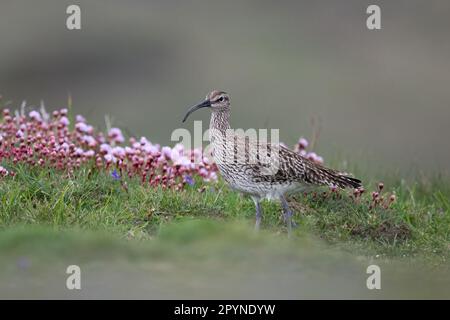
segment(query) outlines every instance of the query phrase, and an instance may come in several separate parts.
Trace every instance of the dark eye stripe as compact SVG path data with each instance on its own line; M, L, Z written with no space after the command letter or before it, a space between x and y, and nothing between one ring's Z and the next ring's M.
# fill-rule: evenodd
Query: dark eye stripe
M222 96L223 97L219 97L219 98L214 100L213 103L221 102L226 101L228 101L228 97Z

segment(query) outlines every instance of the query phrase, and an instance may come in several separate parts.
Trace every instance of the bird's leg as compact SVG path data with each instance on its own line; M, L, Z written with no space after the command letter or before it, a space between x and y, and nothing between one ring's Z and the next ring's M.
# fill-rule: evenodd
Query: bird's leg
M260 200L256 198L253 198L254 204L255 202L256 213L255 230L256 231L258 231L260 229L260 225L262 216L262 212L261 207Z
M288 232L288 236L290 236L292 231L292 212L284 196L281 196L280 199L283 210L284 219L287 225Z

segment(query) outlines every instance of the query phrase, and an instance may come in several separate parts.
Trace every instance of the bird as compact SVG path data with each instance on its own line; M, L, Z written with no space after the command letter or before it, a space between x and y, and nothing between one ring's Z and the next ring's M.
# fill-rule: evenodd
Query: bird
M280 201L284 219L287 225L288 236L291 235L293 224L292 217L293 213L286 199L291 194L322 186L328 186L334 188L362 188L362 182L346 173L328 168L307 158L279 143L269 143L253 136L243 134L232 129L230 125L231 106L229 94L224 91L212 90L203 101L189 108L182 121L184 123L191 114L197 110L207 108L211 110L211 114L209 132L213 158L222 177L231 188L237 191L250 196L255 204L255 230L259 230L262 217L262 211L261 202L265 199Z

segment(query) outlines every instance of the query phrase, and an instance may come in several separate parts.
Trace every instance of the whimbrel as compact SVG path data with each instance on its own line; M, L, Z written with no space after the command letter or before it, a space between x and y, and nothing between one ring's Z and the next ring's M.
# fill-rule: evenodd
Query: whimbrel
M253 199L256 209L256 216L255 229L259 229L262 215L261 202L264 198L280 200L285 220L290 235L292 226L292 212L286 200L286 195L316 186L326 186L344 188L361 188L361 181L338 171L324 167L279 144L273 144L250 137L246 135L238 134L231 129L229 121L230 113L230 97L226 92L215 90L206 96L205 100L189 109L183 120L184 123L189 115L200 108L208 108L212 111L210 123L210 138L214 160L223 178L233 189L249 195Z

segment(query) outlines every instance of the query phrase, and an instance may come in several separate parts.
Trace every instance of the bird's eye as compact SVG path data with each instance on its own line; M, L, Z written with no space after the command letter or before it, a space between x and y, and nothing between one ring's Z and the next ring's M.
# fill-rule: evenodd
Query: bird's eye
M224 97L220 97L218 100L219 102L223 102L224 101Z

